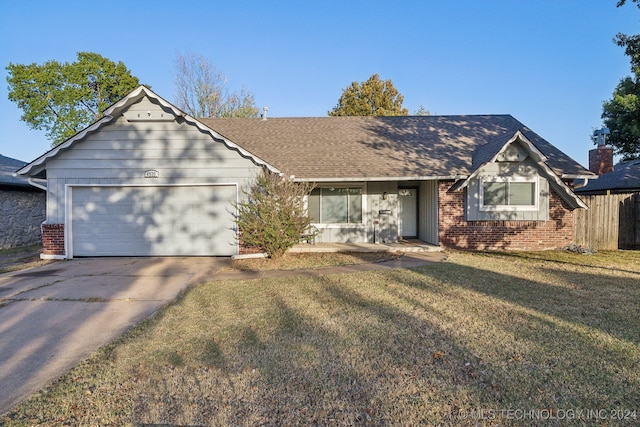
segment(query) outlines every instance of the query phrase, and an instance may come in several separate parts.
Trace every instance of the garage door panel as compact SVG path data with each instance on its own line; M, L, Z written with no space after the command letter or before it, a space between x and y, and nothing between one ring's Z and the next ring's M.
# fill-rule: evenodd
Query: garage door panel
M237 192L235 185L217 186L104 187L74 187L72 191L72 241L74 256L110 256L199 255L234 255L237 251L232 203L236 200Z

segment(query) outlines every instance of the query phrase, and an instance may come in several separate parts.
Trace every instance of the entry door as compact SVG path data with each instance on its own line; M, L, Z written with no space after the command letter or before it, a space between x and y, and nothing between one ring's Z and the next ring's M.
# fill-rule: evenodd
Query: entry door
M399 236L403 238L417 238L418 232L418 226L417 222L418 218L418 192L416 188L402 188L398 190L398 212Z

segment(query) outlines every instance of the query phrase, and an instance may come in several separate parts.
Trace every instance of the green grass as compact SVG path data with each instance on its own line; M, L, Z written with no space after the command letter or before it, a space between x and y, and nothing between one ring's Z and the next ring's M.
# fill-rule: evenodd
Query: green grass
M451 253L447 262L410 270L399 269L343 275L206 283L192 289L175 303L137 327L4 416L5 426L44 425L412 425L639 425L640 417L640 251L583 255L558 252L504 254L482 253ZM523 420L523 413L527 413L548 418ZM580 415L580 419L566 419L567 410ZM564 415L564 420L548 420L549 414ZM627 416L625 421L614 420L612 415Z

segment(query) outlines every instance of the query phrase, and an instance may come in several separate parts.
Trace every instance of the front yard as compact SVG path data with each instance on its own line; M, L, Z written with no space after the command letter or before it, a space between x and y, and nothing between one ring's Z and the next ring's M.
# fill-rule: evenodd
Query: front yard
M400 269L309 278L286 278L204 283L100 352L0 419L7 426L48 425L416 425L640 425L640 251L622 251L583 255L559 252L503 254L475 253L451 253L446 262L411 270Z

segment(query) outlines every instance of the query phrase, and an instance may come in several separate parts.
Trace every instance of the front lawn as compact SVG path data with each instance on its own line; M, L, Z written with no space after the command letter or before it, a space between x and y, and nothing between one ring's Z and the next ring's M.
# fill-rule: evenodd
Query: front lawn
M407 425L640 425L640 252L625 251L584 255L558 252L503 254L479 253L451 253L447 261L412 270L399 269L341 275L205 283L136 328L0 419L6 426L39 425Z

